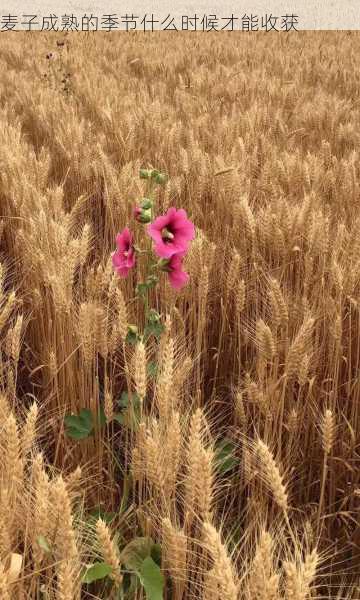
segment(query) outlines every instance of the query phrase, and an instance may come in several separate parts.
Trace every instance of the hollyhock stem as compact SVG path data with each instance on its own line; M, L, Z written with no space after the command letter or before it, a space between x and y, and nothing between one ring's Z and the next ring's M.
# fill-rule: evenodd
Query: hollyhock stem
M147 184L148 186L147 194L146 194L149 199L154 202L155 200L155 194L154 194L156 182L152 179L149 179Z
M149 179L147 182L147 186L146 197L155 204L155 187L156 183L154 179ZM150 311L149 306L149 291L148 287L141 296L144 304L145 323L147 323ZM151 239L146 238L147 249L136 249L139 254L153 256ZM147 262L145 274L145 281L147 281L151 273L157 265L154 265L151 260Z
M146 249L142 249L137 246L134 245L134 248L137 253L140 254L144 255L145 254L152 255L152 253L151 251Z

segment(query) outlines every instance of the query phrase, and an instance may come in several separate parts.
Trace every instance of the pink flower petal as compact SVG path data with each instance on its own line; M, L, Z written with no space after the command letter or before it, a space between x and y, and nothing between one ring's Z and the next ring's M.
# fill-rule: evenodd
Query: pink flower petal
M114 268L119 275L123 277L127 276L130 269L134 267L136 260L135 253L134 249L132 245L133 241L133 236L129 229L125 228L123 231L116 236L117 249L112 255L112 263Z
M128 228L125 228L122 232L117 234L116 239L117 246L119 251L122 252L128 250L128 249L131 245L133 240L133 237L131 233Z
M149 224L146 228L146 230L150 237L157 243L162 241L161 229L160 229L156 226L156 222L154 221L153 223Z
M189 281L189 276L186 272L182 270L182 260L185 253L180 253L172 256L169 262L168 266L170 270L169 273L169 279L171 286L175 289L180 289Z
M171 286L175 289L180 289L187 283L189 279L189 275L185 271L181 271L175 270L169 273L169 278Z
M155 251L158 256L162 258L166 258L168 259L177 254L181 253L185 253L187 249L187 245L173 242L169 243L165 243L162 241L155 245Z

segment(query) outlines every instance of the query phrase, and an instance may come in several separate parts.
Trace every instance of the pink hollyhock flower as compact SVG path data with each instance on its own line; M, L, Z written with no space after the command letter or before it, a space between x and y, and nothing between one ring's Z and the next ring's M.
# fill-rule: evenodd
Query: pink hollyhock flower
M125 228L122 232L117 234L116 239L117 249L112 255L112 263L114 268L119 275L123 277L127 276L130 269L134 267L135 263L135 250L133 246L133 236L129 229Z
M174 254L170 259L166 267L168 274L171 286L175 289L180 289L189 281L189 274L182 270L182 261L185 253L181 253L179 254Z
M170 259L173 255L186 252L190 240L194 239L195 235L195 227L191 221L187 219L187 215L185 210L171 207L165 215L157 217L147 228L147 232L155 242L155 253L162 258Z

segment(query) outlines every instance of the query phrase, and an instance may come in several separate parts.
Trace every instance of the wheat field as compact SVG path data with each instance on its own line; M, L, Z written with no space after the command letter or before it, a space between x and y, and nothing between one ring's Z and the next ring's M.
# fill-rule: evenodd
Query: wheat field
M360 38L359 32L224 33L4 34L0 44L0 444L0 600L75 600L79 599L170 600L356 600L360 599ZM190 282L177 292L163 275L148 297L161 318L152 336L136 338L145 326L145 309L135 290L143 275L140 263L123 279L113 270L112 257L118 232L130 226L138 243L144 229L134 220L133 207L146 193L146 181L138 176L141 169L158 169L168 177L155 196L157 215L173 206L185 209L197 232L184 261Z

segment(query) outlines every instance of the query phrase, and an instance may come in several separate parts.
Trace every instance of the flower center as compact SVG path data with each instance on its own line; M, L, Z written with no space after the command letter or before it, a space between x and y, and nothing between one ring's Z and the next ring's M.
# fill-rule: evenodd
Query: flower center
M168 242L174 239L174 235L169 229L165 227L162 231L162 239L166 242Z

